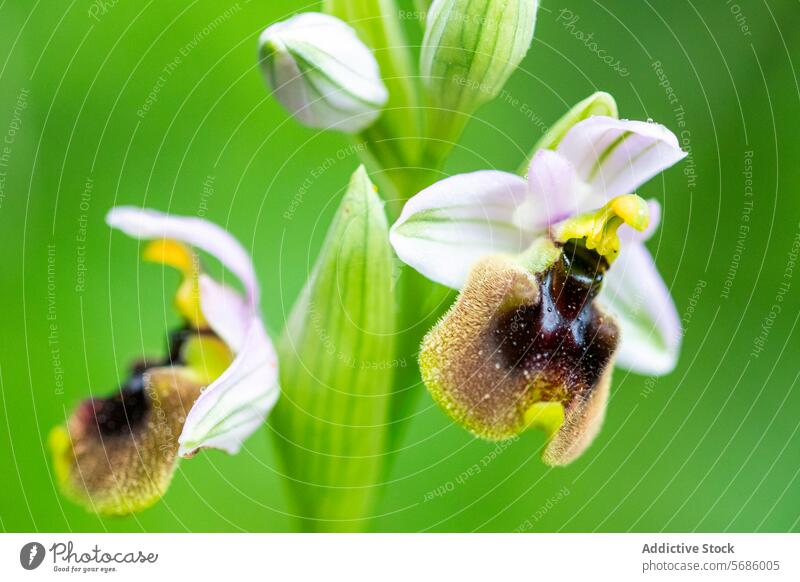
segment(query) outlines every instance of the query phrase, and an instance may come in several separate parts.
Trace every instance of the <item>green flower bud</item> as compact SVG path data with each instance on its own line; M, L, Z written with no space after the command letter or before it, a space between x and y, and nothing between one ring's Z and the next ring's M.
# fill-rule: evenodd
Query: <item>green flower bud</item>
M465 120L453 119L453 112L468 116L480 106L496 97L527 52L533 37L537 5L537 0L436 0L429 9L421 56L421 71L431 106L444 111L433 111L434 120L439 118L440 134L434 133L434 137L452 138L457 136ZM444 123L452 126L448 136Z
M604 92L596 92L574 106L552 126L534 147L533 154L540 149L555 149L571 128L578 123L593 116L603 116L618 119L618 110L616 102L611 94Z
M388 98L388 92L381 78L378 63L369 48L361 42L352 28L338 18L320 13L303 13L267 28L260 37L260 62L266 80L276 97L297 120L310 127L322 129L334 129L349 133L357 133L372 124L378 117Z

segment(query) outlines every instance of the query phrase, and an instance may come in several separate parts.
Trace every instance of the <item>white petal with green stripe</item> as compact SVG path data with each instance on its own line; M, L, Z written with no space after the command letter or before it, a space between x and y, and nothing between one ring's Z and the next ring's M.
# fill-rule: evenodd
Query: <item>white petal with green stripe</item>
M416 195L406 204L400 217L391 229L391 242L399 257L406 263L430 279L453 288L461 288L475 260L486 254L497 253L519 253L531 244L536 231L520 229L514 222L514 214L527 195L527 183L523 178L506 172L488 170L453 176L438 182Z
M541 149L555 149L570 129L580 122L594 116L603 116L618 119L618 110L614 97L605 92L596 92L574 106L554 124L550 128L537 143L532 152L531 157Z
M571 162L580 177L601 197L601 204L617 196L634 192L637 188L687 155L681 150L676 136L664 126L650 122L620 120L609 117L595 116L575 124L558 144L557 151Z
M389 410L395 360L395 299L392 277L392 255L388 240L388 227L381 202L363 167L354 175L308 281L292 312L278 347L281 366L282 397L270 418L292 496L294 513L304 521L304 530L362 530L380 485L389 426Z

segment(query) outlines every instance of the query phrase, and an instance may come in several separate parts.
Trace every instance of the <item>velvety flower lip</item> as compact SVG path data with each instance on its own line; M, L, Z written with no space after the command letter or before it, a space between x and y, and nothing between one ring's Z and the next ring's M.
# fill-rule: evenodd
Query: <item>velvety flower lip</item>
M190 410L179 439L181 456L191 456L204 447L220 448L232 454L238 452L244 440L263 423L268 412L274 405L279 396L277 358L258 311L260 291L251 261L246 251L228 232L218 226L198 218L175 216L147 209L120 206L109 212L107 223L135 238L152 240L167 239L179 241L206 252L215 257L239 279L244 289L244 297L234 290L220 284L206 274L199 275L201 309L210 327L234 351L235 359L222 375L204 389Z
M514 174L496 171L482 171L453 176L438 182L411 198L400 217L391 230L391 242L402 260L432 280L454 288L462 288L472 267L483 255L501 253L516 255L524 252L537 237L548 236L553 226L576 215L594 210L615 198L629 193L687 155L679 147L677 137L665 127L651 122L629 121L603 116L591 116L573 125L553 149L542 149L535 153L529 167L527 182ZM680 330L677 311L644 243L644 237L634 237L622 249L606 279L607 285L598 300L617 318L621 331L618 365L643 374L664 374L674 369L680 345ZM624 239L629 228L623 225L620 236ZM651 220L651 232L657 220Z
M543 429L549 438L541 457L549 465L564 465L578 457L589 445L602 424L618 338L618 326L593 300L608 264L593 251L565 250L546 239L540 239L535 250L542 262L539 266L524 265L504 255L487 255L476 263L460 296L449 312L426 336L420 352L420 367L424 381L434 399L458 422L480 437L494 440L510 438L529 428Z
M167 491L180 456L190 457L203 448L214 447L236 454L245 439L262 424L279 395L276 354L259 315L259 289L250 257L237 241L223 229L200 218L174 216L146 209L123 207L113 209L107 216L108 224L136 238L148 240L142 258L176 268L184 275L175 297L175 305L185 324L171 335L166 356L159 358L149 357L134 364L118 393L107 397L93 397L83 401L65 423L51 431L50 442L58 482L66 495L89 509L107 515L123 515L149 507ZM245 294L223 285L201 271L199 258L189 247L202 250L218 259L241 283Z

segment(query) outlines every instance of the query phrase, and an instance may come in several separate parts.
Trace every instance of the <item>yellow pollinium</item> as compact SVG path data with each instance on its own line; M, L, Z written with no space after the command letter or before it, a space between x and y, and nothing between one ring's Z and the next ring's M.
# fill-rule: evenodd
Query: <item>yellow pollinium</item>
M617 231L622 224L626 224L639 231L643 231L649 223L649 209L647 204L640 196L633 194L615 197L601 208L596 211L575 216L560 223L553 228L556 241L564 243L572 239L581 239L585 241L586 248L595 251L606 258L610 262L615 259L619 251L620 243Z
M179 312L191 326L198 329L208 327L201 311L199 285L199 258L182 243L169 239L163 239L150 242L143 251L143 259L148 261L167 265L178 269L183 275L183 280L176 293L175 304Z
M181 354L187 368L194 372L199 383L207 385L218 379L231 364L235 356L230 349L222 340L215 336L206 334L199 334L187 339Z

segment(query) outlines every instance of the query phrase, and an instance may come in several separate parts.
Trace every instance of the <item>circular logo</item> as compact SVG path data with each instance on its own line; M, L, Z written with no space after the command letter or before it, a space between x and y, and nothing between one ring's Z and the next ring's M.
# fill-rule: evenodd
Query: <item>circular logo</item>
M23 546L20 552L20 562L23 568L27 570L33 570L40 566L44 559L46 554L44 546L37 542L30 542Z

